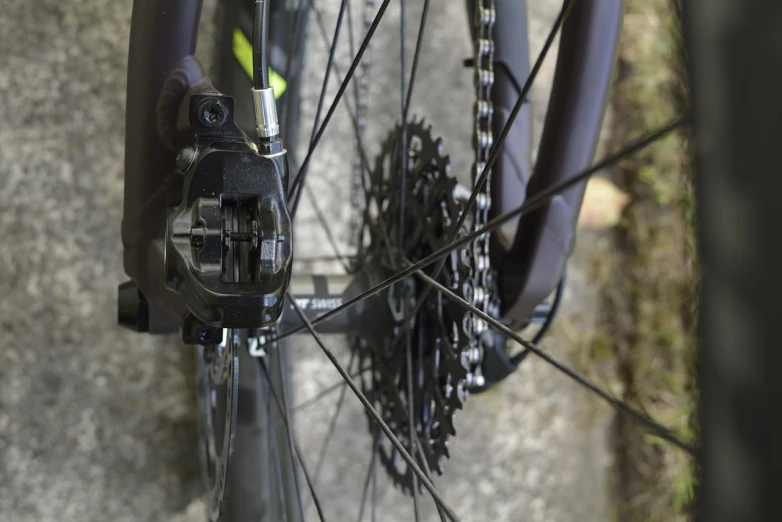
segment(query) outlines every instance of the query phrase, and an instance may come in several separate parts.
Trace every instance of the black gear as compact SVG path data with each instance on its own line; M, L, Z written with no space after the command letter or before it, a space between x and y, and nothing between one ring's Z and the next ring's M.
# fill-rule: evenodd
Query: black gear
M466 392L465 380L469 366L467 362L471 345L461 323L469 319L462 308L449 302L440 292L432 291L417 314L409 320L413 363L413 420L426 462L411 451L408 430L406 338L404 325L400 319L393 334L381 340L353 339L353 345L362 359L362 367L371 366L372 370L362 377L364 392L394 433L422 467L442 473L442 461L449 456L448 438L456 433L453 421L455 411L462 408ZM423 120L410 122L407 127L410 153L405 210L405 257L415 263L443 246L451 229L464 207L464 202L453 195L457 180L450 175L449 157L443 154L442 140L433 138L430 127ZM369 221L370 247L365 251L374 253L373 260L363 259L365 263L377 263L390 275L396 270L401 204L401 171L399 157L401 129L398 124L385 141L371 176L372 190L383 219L376 216ZM391 444L382 437L378 456L396 485L410 493L414 484L414 474ZM462 284L467 278L458 248L447 260L437 280L464 298ZM413 310L424 287L416 277L407 278L408 310ZM399 285L389 293L390 302L403 292L405 287ZM370 431L375 434L377 429L370 418ZM431 275L436 263L424 269ZM463 228L470 231L469 218Z

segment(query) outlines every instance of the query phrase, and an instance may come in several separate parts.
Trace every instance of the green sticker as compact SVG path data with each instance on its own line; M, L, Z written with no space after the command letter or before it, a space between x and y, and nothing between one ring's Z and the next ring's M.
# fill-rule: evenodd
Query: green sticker
M238 28L235 28L233 38L233 52L239 63L250 78L253 79L253 61L252 44L242 31ZM277 73L270 67L269 70L269 76L270 86L274 89L275 99L279 99L286 90L287 84L284 78Z

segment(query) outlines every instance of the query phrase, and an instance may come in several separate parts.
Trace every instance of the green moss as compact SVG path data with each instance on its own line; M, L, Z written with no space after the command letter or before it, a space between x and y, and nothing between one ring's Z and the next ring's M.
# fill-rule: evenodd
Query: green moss
M697 313L697 264L695 242L695 217L691 167L688 150L688 135L679 131L618 166L613 173L614 181L632 197L614 234L615 247L610 260L601 262L615 275L604 283L601 330L587 352L591 362L600 367L609 358L621 383L608 386L620 392L622 397L689 440L698 433L695 415L697 400L695 332ZM642 135L670 121L686 110L687 93L676 0L628 0L623 34L619 50L619 68L613 98L615 112L614 147L620 147L629 137ZM618 520L688 520L696 476L692 461L679 450L645 432L642 427L624 418L618 418L615 436L617 466L615 484Z

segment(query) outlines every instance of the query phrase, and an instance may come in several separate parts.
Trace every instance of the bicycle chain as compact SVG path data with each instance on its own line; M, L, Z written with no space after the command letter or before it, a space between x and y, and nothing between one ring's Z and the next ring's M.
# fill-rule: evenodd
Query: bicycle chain
M472 170L473 189L486 166L493 144L492 122L494 109L491 99L491 91L494 81L494 51L493 28L496 18L494 0L477 0L475 7L473 24L475 28L474 49L474 86L475 90L473 147L475 151L475 159ZM479 236L472 244L472 248L464 250L460 261L468 268L469 280L464 283L463 294L476 308L494 317L498 317L500 305L496 273L491 267L489 254L490 232ZM466 389L481 387L486 384L481 371L484 349L491 340L484 336L489 327L484 320L472 313L467 313L464 317L462 328L470 342L470 349L462 363L467 365ZM466 232L481 230L488 222L491 203L491 174L490 172L482 189L478 192L472 217L472 228Z

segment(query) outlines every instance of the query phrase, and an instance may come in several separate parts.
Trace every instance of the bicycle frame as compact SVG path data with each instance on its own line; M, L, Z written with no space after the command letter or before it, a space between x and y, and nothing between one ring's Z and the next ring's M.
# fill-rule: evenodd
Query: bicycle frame
M134 0L128 66L124 198L122 232L125 270L143 295L148 307L148 329L150 333L171 333L177 331L186 308L180 296L165 287L163 272L166 208L181 197L181 185L175 175L175 153L165 148L158 138L156 119L157 100L165 77L185 55L194 54L201 9L201 0ZM621 0L583 0L575 2L564 24L554 85L534 172L530 157L531 113L527 106L517 119L492 177L493 211L495 216L518 206L527 198L589 166L596 146L610 83L623 4ZM576 223L585 187L584 182L568 190L517 223L510 243L495 242L492 253L503 286L504 320L516 325L521 324L558 283L573 245ZM508 69L498 68L495 86L495 137L499 134L518 95L513 82L522 82L529 74L526 19L515 0L497 0L497 58ZM326 279L327 285L341 291L300 293L308 281L324 281L313 275L292 281L291 290L303 299L337 300L344 297L342 289L356 288L341 278ZM345 331L359 316L363 322L370 314L356 312L323 324L326 331ZM298 320L289 313L283 315L283 324L292 325Z

